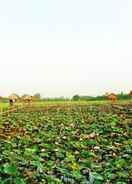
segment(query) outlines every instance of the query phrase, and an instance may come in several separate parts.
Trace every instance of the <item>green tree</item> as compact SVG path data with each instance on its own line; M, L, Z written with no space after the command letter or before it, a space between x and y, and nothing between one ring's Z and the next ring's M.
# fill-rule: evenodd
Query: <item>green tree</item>
M41 94L40 93L36 93L35 95L34 93L34 97L39 100L41 99Z
M80 99L80 96L79 95L75 95L72 97L73 98L71 99L76 101Z

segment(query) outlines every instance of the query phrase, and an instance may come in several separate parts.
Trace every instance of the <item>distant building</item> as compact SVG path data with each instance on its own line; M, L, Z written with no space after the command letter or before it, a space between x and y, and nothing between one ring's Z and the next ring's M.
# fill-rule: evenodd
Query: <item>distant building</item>
M14 105L14 104L18 99L19 98L16 94L12 94L8 97L10 106Z
M128 95L131 97L132 97L132 90L131 90Z
M117 101L118 98L116 94L112 93L111 93L107 95L107 99L112 101L113 102Z
M31 105L31 103L33 100L33 96L28 95L24 95L22 98L22 101L28 104L29 105Z

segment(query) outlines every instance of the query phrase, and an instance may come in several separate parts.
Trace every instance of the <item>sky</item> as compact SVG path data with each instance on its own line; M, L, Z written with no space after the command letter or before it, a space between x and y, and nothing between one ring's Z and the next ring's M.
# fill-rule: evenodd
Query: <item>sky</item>
M132 0L59 0L0 0L0 95L6 96L12 93L25 94L33 94L39 92L45 97L57 97L61 96L70 97L76 94L83 95L100 95L106 92L113 92L118 93L122 91L126 93L132 90L132 82L131 84L132 75Z

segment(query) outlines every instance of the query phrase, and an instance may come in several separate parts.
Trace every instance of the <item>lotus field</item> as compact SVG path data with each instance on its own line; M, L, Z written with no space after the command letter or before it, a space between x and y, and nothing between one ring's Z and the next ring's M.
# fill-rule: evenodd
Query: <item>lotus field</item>
M132 107L129 107L129 114L126 113L128 108L126 105L122 106L118 109L115 109L110 105L82 105L60 106L47 108L23 110L6 115L0 117L0 184L81 184L128 184L132 183L132 116L131 111Z

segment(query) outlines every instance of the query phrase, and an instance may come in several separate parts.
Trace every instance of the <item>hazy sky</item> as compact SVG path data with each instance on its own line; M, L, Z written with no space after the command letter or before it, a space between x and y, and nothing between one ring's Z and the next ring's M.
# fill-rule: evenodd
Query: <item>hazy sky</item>
M96 95L104 93L108 91L113 92L127 92L132 89L132 11L132 0L0 0L0 95L7 95L13 92L21 94L26 93L35 94L33 93L39 92L44 96L71 96L75 94L86 95Z

